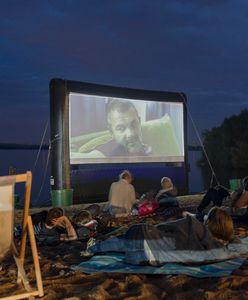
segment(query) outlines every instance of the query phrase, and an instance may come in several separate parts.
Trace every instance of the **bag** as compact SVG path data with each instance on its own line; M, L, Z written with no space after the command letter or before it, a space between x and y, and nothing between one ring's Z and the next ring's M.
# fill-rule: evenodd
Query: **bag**
M159 203L154 199L152 200L145 200L139 205L138 210L138 215L140 216L144 216L150 214L151 214L159 207Z

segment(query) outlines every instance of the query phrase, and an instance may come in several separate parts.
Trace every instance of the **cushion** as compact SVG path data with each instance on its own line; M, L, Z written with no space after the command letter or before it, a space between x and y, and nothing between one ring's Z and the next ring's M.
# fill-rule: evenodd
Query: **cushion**
M80 152L84 153L89 152L95 149L96 147L109 142L112 138L112 134L111 136L110 132L106 132L108 133L103 133L103 135L97 137L91 140L83 145L79 148L78 152Z
M174 130L170 117L166 113L166 115L159 119L149 121L142 123L142 132L144 144L145 143L152 146L153 153L158 156L176 156L181 155L179 147Z

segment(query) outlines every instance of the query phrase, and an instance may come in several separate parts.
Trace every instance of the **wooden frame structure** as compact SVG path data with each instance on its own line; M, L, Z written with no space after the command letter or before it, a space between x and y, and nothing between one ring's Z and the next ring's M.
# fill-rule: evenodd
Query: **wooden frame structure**
M17 282L19 284L23 284L25 291L21 293L2 298L0 298L2 300L22 299L27 298L32 299L36 296L42 297L44 295L43 286L38 255L37 247L33 229L32 220L29 214L30 198L31 194L32 178L32 173L29 171L23 174L4 176L0 176L0 190L5 189L8 193L7 197L4 197L1 193L0 204L0 212L2 208L8 213L10 213L10 217L9 219L11 224L4 224L10 234L6 237L5 235L5 240L2 244L5 248L8 247L12 253L18 269ZM18 251L13 239L14 223L14 188L16 183L25 183L25 200L23 212L22 228L21 243ZM24 269L27 235L28 235L30 242L33 259L34 264L37 288L36 289L32 289L29 283ZM0 235L0 239L2 239L4 235Z

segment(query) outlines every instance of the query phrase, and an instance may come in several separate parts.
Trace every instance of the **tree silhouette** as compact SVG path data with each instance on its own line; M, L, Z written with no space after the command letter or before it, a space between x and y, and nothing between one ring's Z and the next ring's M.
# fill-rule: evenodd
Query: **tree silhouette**
M235 115L229 118L225 118L221 126L214 128L210 130L206 130L203 134L203 144L205 148L208 155L210 161L214 168L219 169L223 168L228 169L248 169L248 110L246 109L241 111L239 115ZM204 169L209 168L206 158L202 156L198 163L200 167Z

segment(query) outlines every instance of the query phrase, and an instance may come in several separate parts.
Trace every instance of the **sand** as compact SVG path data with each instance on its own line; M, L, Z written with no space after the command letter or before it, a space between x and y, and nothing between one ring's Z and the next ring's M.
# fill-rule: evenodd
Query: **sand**
M70 270L70 266L80 263L84 259L79 256L79 252L85 247L85 243L78 241L60 243L55 246L43 246L38 248L39 252L45 295L42 299L107 299L145 299L149 300L158 299L187 299L191 300L196 299L248 299L248 260L237 270L233 272L231 276L219 278L209 278L199 279L183 275L170 276L156 275L132 275L112 273L100 273L92 275L88 275ZM20 287L16 286L16 271L15 264L10 256L4 262L0 268L0 297L2 296L20 291ZM26 269L30 282L34 285L34 274L33 265L31 264L30 251L29 246L27 250ZM248 223L235 224L236 233L240 236L248 236ZM181 200L181 205L189 208L192 212L198 200L192 198L191 201ZM146 221L154 223L158 222L155 217L149 217ZM122 222L127 226L131 221Z

